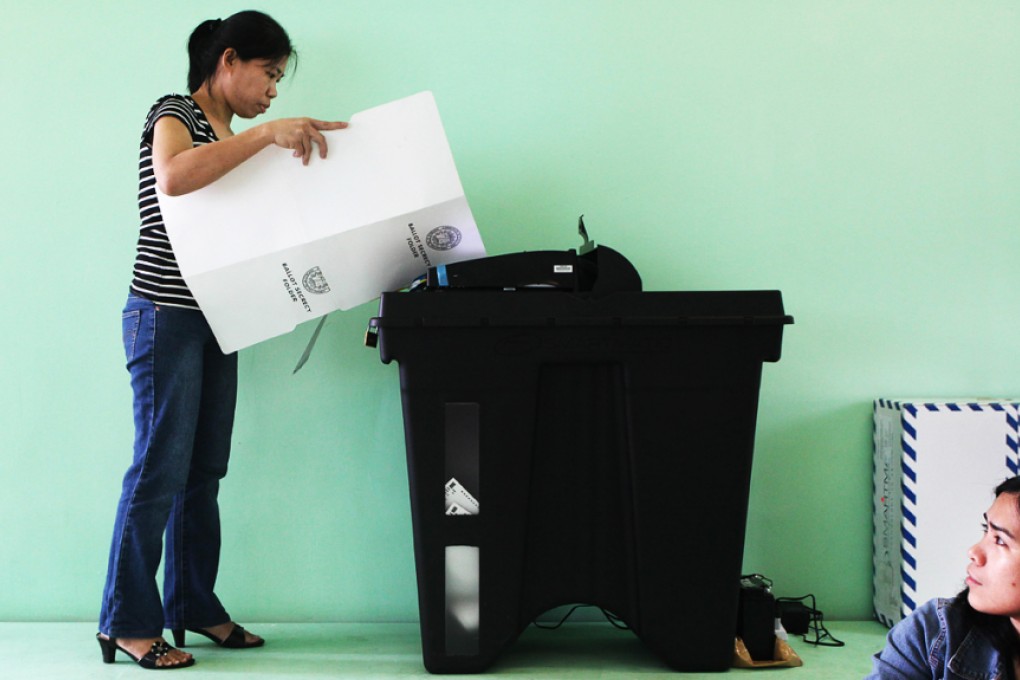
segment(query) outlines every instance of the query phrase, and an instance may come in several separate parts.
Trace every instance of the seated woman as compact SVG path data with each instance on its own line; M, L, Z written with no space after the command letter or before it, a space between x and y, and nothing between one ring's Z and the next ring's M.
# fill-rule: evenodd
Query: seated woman
M1020 680L1020 477L1014 477L1001 483L995 490L995 501L985 515L984 537L967 551L970 563L967 569L966 588L953 599L932 599L896 625L888 635L886 647L874 657L873 670L869 678L888 679L977 680Z

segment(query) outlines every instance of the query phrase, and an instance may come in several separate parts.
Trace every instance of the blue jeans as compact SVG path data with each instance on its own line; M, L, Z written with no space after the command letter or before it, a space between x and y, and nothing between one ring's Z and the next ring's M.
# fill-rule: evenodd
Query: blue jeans
M123 311L123 340L134 397L135 440L133 461L125 476L117 511L100 618L100 631L112 637L158 637L164 628L206 628L231 621L214 592L220 552L220 528L217 498L219 482L227 472L237 388L237 356L222 354L201 311L163 307L132 293ZM166 532L163 599L161 604L156 578Z

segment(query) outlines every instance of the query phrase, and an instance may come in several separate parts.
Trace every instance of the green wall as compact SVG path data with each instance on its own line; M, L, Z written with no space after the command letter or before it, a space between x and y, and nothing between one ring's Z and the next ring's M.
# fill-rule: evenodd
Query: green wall
M583 212L594 239L620 250L635 263L648 290L780 289L797 324L787 329L782 362L765 365L744 568L772 576L780 595L814 593L828 618L870 617L871 400L877 397L1015 396L1020 380L1016 356L1020 192L1020 6L1011 1L645 0L406 0L315 2L288 0L259 4L286 25L301 52L299 68L283 87L274 114L336 118L428 88L434 92L471 206L490 253L576 247L576 217ZM6 54L0 176L0 268L3 291L0 373L0 620L89 620L96 617L114 508L131 445L130 396L120 342L119 318L135 249L137 139L144 113L159 94L185 88L185 38L198 21L244 8L231 2L39 1L5 3L0 31ZM373 304L331 316L310 364L295 377L290 373L312 329L308 326L240 353L242 380L232 468L222 490L225 537L220 594L239 620L413 620L417 614L397 369L360 344ZM690 555L710 571L713 554ZM688 519L712 522L711 508Z

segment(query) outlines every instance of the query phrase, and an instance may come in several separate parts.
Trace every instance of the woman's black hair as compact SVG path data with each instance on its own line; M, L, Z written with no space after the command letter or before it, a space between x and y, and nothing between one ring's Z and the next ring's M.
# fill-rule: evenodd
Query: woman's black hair
M1006 616L988 614L975 610L969 603L969 589L965 588L955 599L951 606L960 612L965 628L981 631L989 640L1005 661L1005 677L1009 680L1017 680L1013 668L1013 660L1020 659L1020 638L1010 618ZM996 498L1004 493L1015 495L1018 514L1020 514L1020 475L1007 479L996 487L995 492Z
M191 34L188 44L189 61L188 90L193 94L214 77L219 59L226 49L233 48L241 60L264 59L274 61L287 57L296 57L296 53L286 32L273 18L261 12L250 10L236 13L224 20L214 19L202 22Z

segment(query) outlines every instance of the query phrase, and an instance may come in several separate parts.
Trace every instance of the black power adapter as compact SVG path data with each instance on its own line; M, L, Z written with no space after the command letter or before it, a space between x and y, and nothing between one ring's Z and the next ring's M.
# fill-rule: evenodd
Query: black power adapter
M780 599L777 604L781 621L783 627L789 634L798 635L804 635L808 633L809 628L813 615L812 610L805 606L803 602L795 600Z

